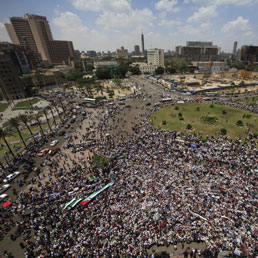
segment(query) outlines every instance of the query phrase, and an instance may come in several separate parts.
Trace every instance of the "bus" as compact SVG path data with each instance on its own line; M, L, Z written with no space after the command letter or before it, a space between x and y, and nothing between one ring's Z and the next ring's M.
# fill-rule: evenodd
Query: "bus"
M164 103L171 102L172 100L172 98L163 98L161 101Z
M96 99L88 98L84 98L83 101L83 103L94 105L96 104Z

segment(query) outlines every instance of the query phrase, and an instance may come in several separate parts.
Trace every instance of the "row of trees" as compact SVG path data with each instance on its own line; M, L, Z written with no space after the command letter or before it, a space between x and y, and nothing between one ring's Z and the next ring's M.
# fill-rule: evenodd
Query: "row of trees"
M49 129L52 133L52 128L49 121L48 112L50 111L53 121L53 122L55 126L57 125L56 118L54 115L54 111L56 111L58 115L60 120L62 120L62 117L60 112L56 104L52 106L47 106L47 107L43 109L35 115L31 115L21 114L19 116L12 118L8 119L4 124L2 128L0 128L0 139L2 139L5 143L8 149L10 154L15 158L15 155L11 148L9 142L8 144L7 138L8 136L12 136L15 130L18 134L25 148L27 148L27 145L22 135L21 129L20 128L23 124L28 130L35 143L37 142L37 141L31 129L33 122L37 124L39 126L41 133L42 137L45 137L45 135L40 118L43 116L45 116L48 126ZM65 114L65 108L61 100L60 99L60 103L63 110L63 114ZM3 167L2 163L0 161L0 166L2 166Z

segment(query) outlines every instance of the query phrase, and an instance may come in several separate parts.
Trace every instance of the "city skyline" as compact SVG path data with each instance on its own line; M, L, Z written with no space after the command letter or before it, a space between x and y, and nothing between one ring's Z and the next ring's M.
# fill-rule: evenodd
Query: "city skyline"
M141 33L144 32L145 46L146 49L155 47L167 50L175 50L175 46L180 45L184 45L186 41L212 41L221 48L224 52L232 52L233 43L238 40L238 47L245 45L258 45L258 24L255 18L258 10L258 0L216 0L212 1L208 0L155 0L151 1L143 0L139 1L133 0L69 0L63 1L61 6L59 1L53 1L47 0L43 2L10 0L1 6L0 15L0 41L6 41L11 42L4 25L5 23L9 23L9 17L22 16L27 13L46 16L49 21L52 31L54 39L67 40L73 41L74 48L81 50L112 51L123 46L133 52L135 45L141 45Z

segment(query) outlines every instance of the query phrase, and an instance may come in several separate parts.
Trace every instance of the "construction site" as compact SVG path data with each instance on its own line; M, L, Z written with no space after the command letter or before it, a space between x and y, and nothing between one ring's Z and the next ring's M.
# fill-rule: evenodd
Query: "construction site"
M258 72L252 72L244 70L238 70L234 68L229 69L229 68L226 62L219 62L213 61L211 57L210 60L206 62L193 62L193 65L196 69L193 74L184 74L164 75L161 77L154 76L152 79L161 85L178 91L190 92L194 94L200 91L214 91L218 90L222 91L233 91L236 87L239 93L249 91L253 91L258 90Z

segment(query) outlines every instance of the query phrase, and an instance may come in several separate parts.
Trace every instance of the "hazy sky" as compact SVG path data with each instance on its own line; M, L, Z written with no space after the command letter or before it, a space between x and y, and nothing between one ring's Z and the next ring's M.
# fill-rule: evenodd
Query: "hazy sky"
M74 48L81 50L114 51L123 46L131 51L135 45L140 45L140 36L142 29L145 36L145 48L156 47L160 48L174 50L176 45L185 45L186 41L195 41L199 40L210 41L222 48L223 51L231 52L233 48L233 42L238 40L238 46L246 44L258 45L258 0L6 0L0 0L0 41L10 41L3 23L9 22L9 17L15 16L22 17L25 13L36 14L46 16L50 24L53 35L55 39L73 40Z

